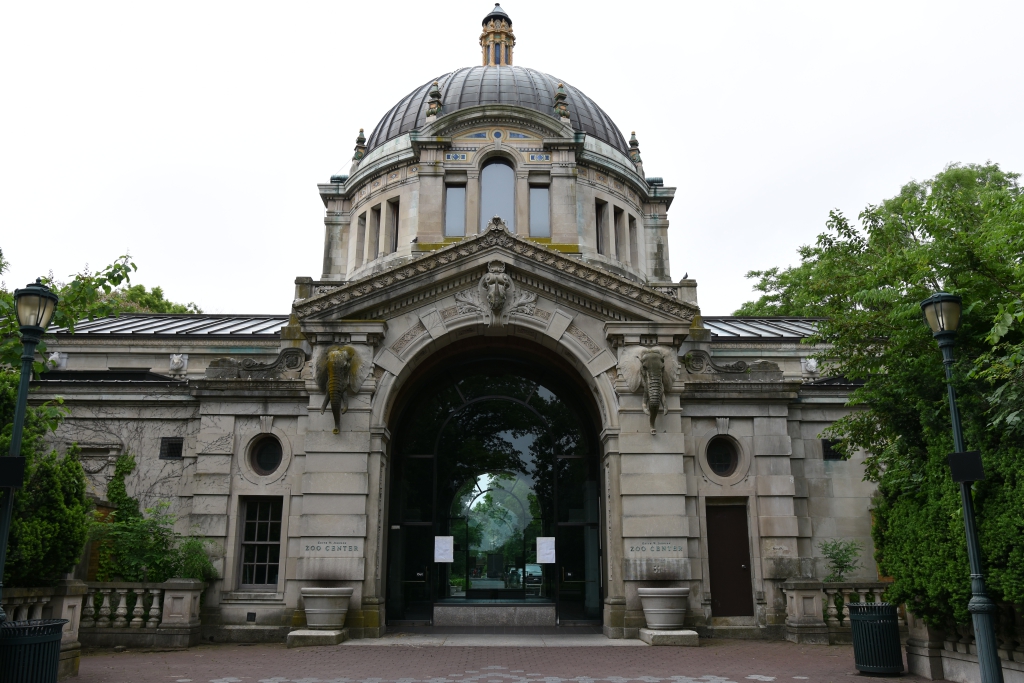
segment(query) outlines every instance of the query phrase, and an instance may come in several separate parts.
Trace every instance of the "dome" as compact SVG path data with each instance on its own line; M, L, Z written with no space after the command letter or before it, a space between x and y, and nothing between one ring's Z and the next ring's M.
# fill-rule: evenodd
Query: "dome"
M479 66L460 69L428 81L398 102L378 123L367 141L367 152L389 140L425 125L427 104L430 88L434 80L438 81L442 95L443 115L478 105L501 104L527 108L554 117L554 96L559 83L563 83L570 112L570 120L573 128L598 138L628 156L629 148L623 136L607 114L592 100L576 88L553 76L531 69L512 65L506 66Z

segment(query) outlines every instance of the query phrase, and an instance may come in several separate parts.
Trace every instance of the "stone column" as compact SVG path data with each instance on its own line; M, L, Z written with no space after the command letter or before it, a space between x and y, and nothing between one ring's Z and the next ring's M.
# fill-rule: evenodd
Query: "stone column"
M602 440L605 450L603 460L604 495L603 499L606 566L605 571L607 588L603 616L603 632L609 638L624 638L626 600L622 569L623 556L622 549L623 540L621 506L621 457L618 451L618 437L606 431Z
M769 613L766 617L769 624L778 623L780 615L772 613L783 597L776 592L777 582L803 577L798 544L799 527L794 505L795 483L790 464L792 449L786 416L786 405L770 404L764 407L767 414L753 419L753 437L754 461L752 468L755 475L756 499L762 576L765 580L765 589Z
M607 553L610 572L621 570L625 601L622 628L622 637L637 638L646 624L637 587L686 587L691 579L688 536L690 532L686 501L687 491L685 435L682 431L679 400L670 378L665 384L661 397L668 411L656 413L653 434L649 415L643 412L643 382L638 391L631 391L631 380L641 368L640 357L654 353L668 369L661 372L673 378L678 346L689 327L686 323L607 322L604 327L607 340L616 351L615 391L619 395L618 428L615 453L605 446L606 458L612 466L605 471L617 470L617 489L608 508L612 521ZM610 580L608 596L615 597L616 582Z
M305 448L305 469L301 483L302 501L299 536L300 556L296 565L296 577L300 586L353 587L346 625L352 637L362 637L368 627L371 635L380 635L379 607L373 600L367 627L365 598L376 598L375 571L378 552L379 498L382 457L386 444L383 435L371 432L370 423L375 381L372 374L374 350L386 334L386 323L361 321L303 321L300 328L313 345L314 378L316 367L325 362L328 352L335 347L346 353L354 353L358 369L345 376L351 378L347 392L348 410L340 416L340 430L336 433L331 407L321 416L325 390L312 379L307 384L310 398Z
M528 169L522 168L516 171L515 186L515 233L521 236L529 236L529 194Z
M574 140L546 139L544 143L545 149L550 150L552 156L550 192L551 242L558 244L582 244L585 225L585 219L577 198L578 187L576 175L576 152L583 144L577 145Z
M329 205L325 216L325 237L323 266L321 280L344 280L346 273L348 246L348 240L350 233L350 212L351 204L349 200L334 198L329 201Z
M644 217L643 223L646 251L646 271L651 280L658 281L671 281L670 272L668 237L669 222L667 216L667 207L660 203L650 204L650 214Z
M228 558L238 557L227 544L230 495L232 490L231 468L235 450L235 416L230 414L219 414L231 410L231 406L219 401L203 400L200 405L200 425L196 443L195 468L191 483L191 505L190 525L197 526L201 534L210 538L228 550ZM232 568L224 567L221 574L226 578L233 578ZM185 453L187 459L191 454Z
M363 582L362 627L362 637L379 637L384 635L385 625L383 585L381 578L385 568L384 527L387 518L386 503L387 472L390 440L390 434L386 428L371 428L370 449L368 464L368 489L370 493L367 499L366 577ZM360 637L358 633L352 632L352 638Z
M465 233L467 237L473 235L478 234L481 226L480 221L480 193L479 170L475 169L470 169L467 173L466 196L466 224Z

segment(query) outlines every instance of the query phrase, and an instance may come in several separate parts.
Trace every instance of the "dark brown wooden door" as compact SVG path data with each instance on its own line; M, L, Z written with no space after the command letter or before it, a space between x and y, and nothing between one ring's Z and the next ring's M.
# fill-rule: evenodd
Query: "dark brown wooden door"
M706 510L712 617L739 616L754 616L746 505L707 505Z

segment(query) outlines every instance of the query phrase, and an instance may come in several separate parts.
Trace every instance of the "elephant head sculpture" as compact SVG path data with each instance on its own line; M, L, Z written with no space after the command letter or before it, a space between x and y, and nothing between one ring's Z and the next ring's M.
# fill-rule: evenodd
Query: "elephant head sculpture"
M334 420L333 434L339 434L341 414L347 412L347 394L358 391L358 381L360 366L360 358L355 348L351 346L330 346L321 357L316 369L316 380L319 388L326 394L321 409L321 415L325 412L330 403Z
M665 401L665 392L675 379L677 363L674 351L666 347L638 347L624 352L619 364L619 371L627 383L631 393L642 389L642 406L645 413L649 415L651 432L655 433L655 422L658 414L667 412Z

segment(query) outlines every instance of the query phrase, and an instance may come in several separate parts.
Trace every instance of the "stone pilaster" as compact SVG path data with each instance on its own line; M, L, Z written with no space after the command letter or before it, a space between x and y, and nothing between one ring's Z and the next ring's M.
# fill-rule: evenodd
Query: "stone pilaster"
M305 468L301 481L302 511L299 522L300 556L297 561L296 578L300 586L351 586L354 590L346 623L352 637L380 634L376 564L380 521L379 508L385 439L370 430L372 400L376 385L372 370L374 351L386 332L386 323L359 321L303 321L301 330L313 345L313 377L306 382L310 397L305 438ZM336 348L352 356L351 365L344 371L348 409L341 414L337 431L329 404L323 413L325 389L316 379L320 365L328 362L328 352Z

